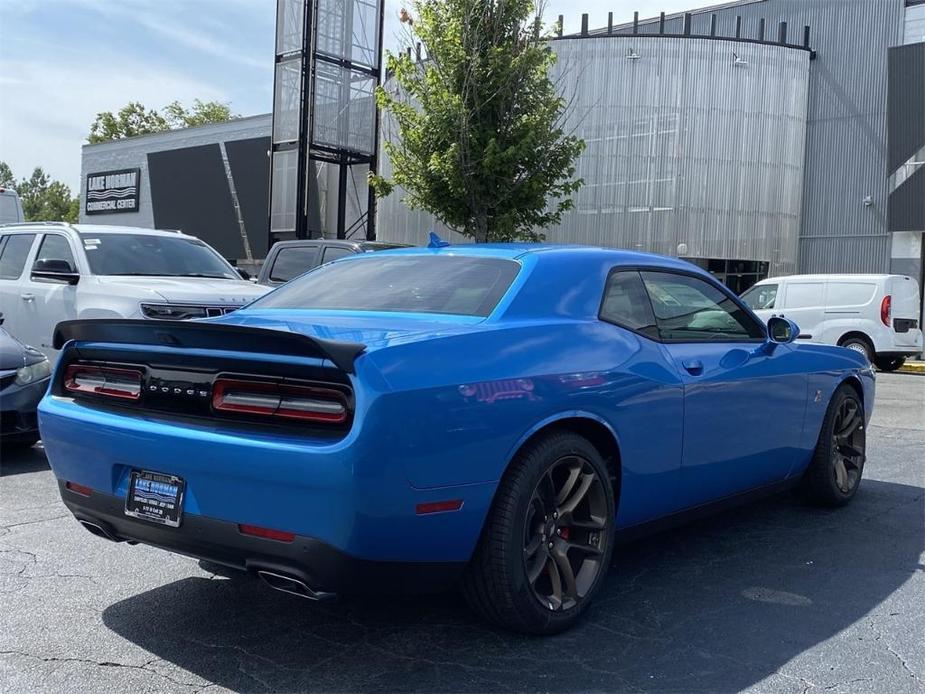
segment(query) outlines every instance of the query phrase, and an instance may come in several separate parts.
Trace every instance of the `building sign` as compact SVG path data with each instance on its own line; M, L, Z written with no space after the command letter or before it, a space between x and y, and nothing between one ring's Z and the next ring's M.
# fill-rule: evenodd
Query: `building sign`
M120 170L87 174L85 206L86 215L132 212L138 212L140 180L140 168Z

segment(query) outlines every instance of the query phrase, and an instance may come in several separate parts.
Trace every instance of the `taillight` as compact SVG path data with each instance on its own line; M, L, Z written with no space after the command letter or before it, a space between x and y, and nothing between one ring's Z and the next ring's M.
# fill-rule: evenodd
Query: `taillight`
M71 364L65 370L64 387L68 392L90 394L132 400L139 400L143 375L142 370L79 364Z
M337 424L345 422L347 418L347 404L344 394L334 389L269 382L226 379L221 378L216 380L213 387L212 406L217 411L229 412Z
M886 295L883 299L881 304L880 313L881 321L885 326L890 327L891 313L891 295Z
M65 485L67 489L73 492L83 496L88 497L92 494L92 489L89 487L75 483L76 482L67 481Z

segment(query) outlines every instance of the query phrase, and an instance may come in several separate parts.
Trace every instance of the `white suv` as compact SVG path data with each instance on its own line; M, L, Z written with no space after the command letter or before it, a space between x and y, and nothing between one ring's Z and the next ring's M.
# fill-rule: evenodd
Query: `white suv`
M213 249L198 239L181 233L125 227L55 223L46 222L0 226L0 311L5 317L4 327L24 343L33 345L54 360L58 352L52 348L53 331L58 322L71 319L112 318L187 319L215 316L234 310L264 294L268 289L244 280L233 267Z
M923 335L920 324L921 310L918 282L908 276L876 274L834 275L796 275L762 280L743 294L742 298L764 322L776 314L791 319L801 328L799 338L813 342L842 346L862 353L881 370L891 371L901 367L906 358L921 353L923 349Z

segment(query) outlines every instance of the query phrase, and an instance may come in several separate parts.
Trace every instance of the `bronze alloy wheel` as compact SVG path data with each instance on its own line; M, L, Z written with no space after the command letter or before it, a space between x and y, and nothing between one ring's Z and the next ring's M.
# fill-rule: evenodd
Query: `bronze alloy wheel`
M860 480L865 456L865 439L864 414L860 404L856 399L850 397L842 400L835 413L832 430L831 451L832 474L834 475L836 485L842 493L848 494L857 486Z
M575 606L587 595L601 570L609 535L606 531L608 516L608 504L602 480L588 461L576 455L568 455L557 460L540 479L531 497L524 526L523 559L528 581L535 597L544 607L552 611L566 610Z

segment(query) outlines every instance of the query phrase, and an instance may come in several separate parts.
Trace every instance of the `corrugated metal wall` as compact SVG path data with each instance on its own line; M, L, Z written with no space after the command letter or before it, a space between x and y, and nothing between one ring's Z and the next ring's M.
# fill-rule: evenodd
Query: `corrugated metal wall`
M760 18L765 20L765 38L777 38L779 22L787 21L790 43L802 43L803 26L811 26L811 44L818 56L809 65L804 168L800 211L793 213L792 176L781 186L768 170L785 164L749 150L748 140L785 136L773 124L782 112L778 100L790 92L761 71L772 62L766 51L784 51L795 62L805 53L744 43L729 44L691 39L648 39L660 57L626 61L627 38L564 39L553 44L563 61L590 62L572 67L569 78L598 96L578 129L590 145L579 166L589 186L579 196L579 208L549 238L621 245L641 243L643 248L672 252L684 233L693 235L705 250L722 249L728 258L750 258L746 239L754 240L755 258L772 250L771 238L788 238L794 214L801 219L798 269L805 272L888 272L891 241L887 226L886 129L887 48L902 43L903 0L760 0L692 14L692 34L709 34L712 13L717 14L717 35L734 36L737 15L742 17L742 37L757 38ZM612 232L621 238L609 237L615 213L604 211L620 197L606 187L617 173L607 154L595 154L590 132L597 126L595 138L621 137L615 129L607 133L613 115L595 112L598 107L617 112L651 102L653 89L669 89L668 64L693 87L677 91L678 103L665 103L660 115L678 120L679 162L693 154L702 161L671 174L680 174L674 194L693 207L684 221L689 227L662 225L653 212L645 225L630 224ZM400 191L380 203L380 237L420 243L429 227L439 228L428 215L407 212L399 201ZM742 88L726 94L716 107L703 99L712 85L698 83L698 76L711 75L740 80L739 74L725 75L721 71L730 64L732 50L750 62L747 78L765 82L763 89ZM743 163L752 157L753 171L744 166L745 187L760 191L753 217L735 207L728 210L722 193L735 197L729 181L737 180L735 159L727 159L731 137L744 148L737 153ZM672 136L648 137L639 132L638 143L650 141L655 148L650 156L630 157L640 169L618 172L633 187L631 175L641 174L642 160L657 166ZM655 85L632 81L632 70L641 73L647 60L666 60L666 68ZM796 269L786 243L776 245L780 253L772 272ZM738 108L743 116L744 135L726 129ZM677 16L666 21L666 32L680 33L683 19ZM732 118L719 127L703 130L701 126L715 116ZM752 131L753 120L770 107L768 122ZM656 200L667 193L667 184L657 183L650 189ZM678 61L676 50L693 50L685 68ZM663 127L649 107L650 129ZM657 23L641 24L641 32L656 33ZM698 199L684 183L702 187ZM778 68L791 75L794 69L784 61ZM610 158L619 154L620 145L610 144ZM591 17L591 24L601 26L607 18ZM636 51L642 55L643 39L635 39ZM726 182L712 187L711 178ZM788 133L799 133L799 122ZM732 241L719 235L733 233ZM719 148L712 160L709 150ZM751 188L757 178L761 187Z
M804 26L810 26L812 47L817 55L811 66L800 258L801 272L889 272L890 238L887 222L887 100L888 48L903 43L903 0L760 0L713 10L695 11L692 16L692 34L705 34L710 32L711 14L717 14L717 35L733 35L737 16L742 16L742 37L757 38L760 18L765 20L765 37L777 39L779 22L788 22L788 41L801 44ZM666 31L681 31L682 19L676 17L666 22ZM642 23L641 31L657 32L657 22ZM866 207L863 200L870 196L872 204Z
M579 160L577 174L586 182L574 198L575 209L546 234L549 241L622 247L676 255L680 244L686 244L688 257L770 261L773 273L796 271L801 205L809 64L809 52L785 47L709 40L647 37L637 38L566 39L553 43L559 58L553 76L570 104L565 129L585 139L588 148ZM421 243L431 220L405 210L394 195L380 206L380 238ZM637 60L626 59L630 49L640 56ZM748 64L735 65L735 53Z

